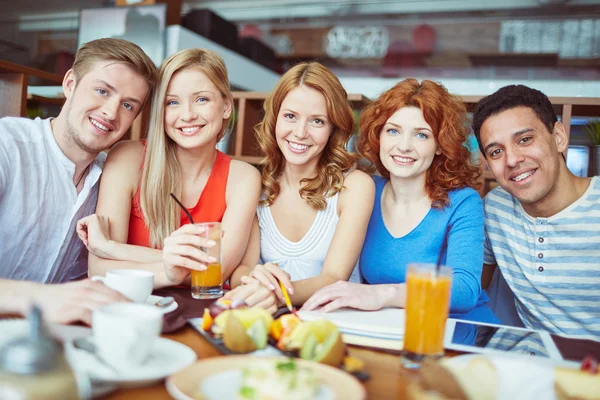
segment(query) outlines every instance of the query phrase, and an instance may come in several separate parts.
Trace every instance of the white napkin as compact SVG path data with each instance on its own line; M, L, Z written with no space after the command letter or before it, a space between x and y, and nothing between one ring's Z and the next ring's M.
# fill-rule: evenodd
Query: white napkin
M528 399L545 400L556 400L554 385L554 369L551 363L536 359L529 360L525 357L486 357L492 363L496 369L498 386L497 399L502 400Z

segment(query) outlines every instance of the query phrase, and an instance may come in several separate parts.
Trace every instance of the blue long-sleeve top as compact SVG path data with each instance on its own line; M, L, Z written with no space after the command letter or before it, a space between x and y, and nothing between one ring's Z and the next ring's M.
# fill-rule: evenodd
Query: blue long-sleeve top
M381 201L383 189L388 180L379 176L373 176L376 186L375 202L360 259L361 274L368 284L396 284L405 282L407 265L411 263L436 263L438 258L447 226L450 225L447 248L443 250L442 263L452 268L451 304L450 309L453 317L463 318L479 307L483 308L469 318L487 322L498 322L493 314L485 304L488 300L487 295L481 288L480 279L483 265L484 239L484 222L483 203L478 193L470 188L455 189L449 192L449 205L443 208L431 208L424 218L411 232L400 238L393 237L386 228L382 216Z

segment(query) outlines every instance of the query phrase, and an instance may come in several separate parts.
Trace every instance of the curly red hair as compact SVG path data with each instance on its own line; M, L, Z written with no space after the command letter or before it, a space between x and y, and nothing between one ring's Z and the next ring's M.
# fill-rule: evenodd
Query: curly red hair
M431 127L442 154L435 156L431 165L426 174L426 191L432 201L432 207L440 208L448 205L448 192L453 189L464 187L478 188L480 184L478 179L481 174L479 166L472 163L470 151L464 144L470 133L465 105L459 98L450 94L443 85L425 79L420 83L415 79L407 79L400 82L365 107L360 118L360 136L357 150L375 166L381 175L389 179L390 175L380 159L380 135L387 120L401 107L417 107L422 111L424 118Z

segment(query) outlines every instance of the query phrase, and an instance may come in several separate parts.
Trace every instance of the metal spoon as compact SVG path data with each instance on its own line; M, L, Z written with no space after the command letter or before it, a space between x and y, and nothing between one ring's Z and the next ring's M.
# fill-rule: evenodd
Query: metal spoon
M73 345L76 349L84 351L95 356L95 358L101 362L104 365L110 368L114 372L118 374L122 373L118 369L107 362L98 354L96 345L87 338L86 337L82 337L73 340Z
M154 305L160 308L165 308L169 306L174 302L174 298L170 296L167 296L155 302Z

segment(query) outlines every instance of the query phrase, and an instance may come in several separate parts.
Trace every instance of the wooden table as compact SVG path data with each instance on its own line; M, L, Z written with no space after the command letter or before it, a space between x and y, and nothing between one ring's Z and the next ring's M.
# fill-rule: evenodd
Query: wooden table
M400 399L405 398L406 389L410 379L414 379L414 373L400 367L400 356L382 352L350 346L350 354L360 358L365 362L365 368L371 377L365 384L368 399ZM199 334L192 327L185 327L175 333L162 335L162 337L177 341L186 345L195 351L199 360L222 355ZM131 389L120 389L104 398L111 400L134 399L138 398L147 400L170 399L167 391L163 382L148 387ZM447 351L447 355L454 356L457 352Z

